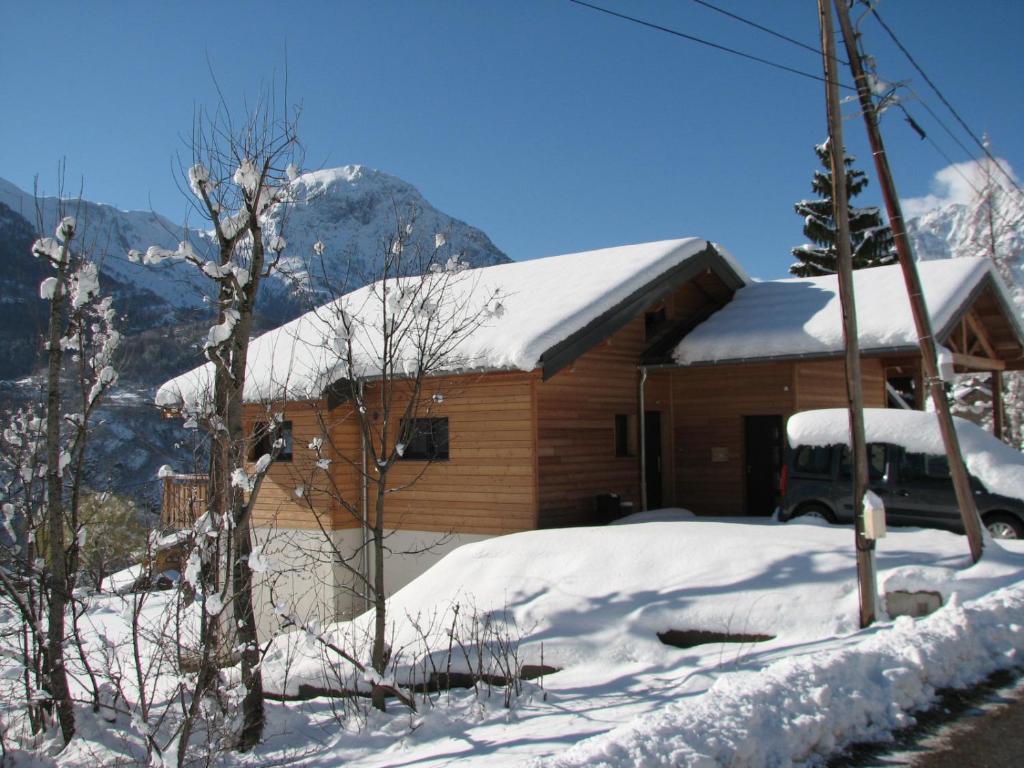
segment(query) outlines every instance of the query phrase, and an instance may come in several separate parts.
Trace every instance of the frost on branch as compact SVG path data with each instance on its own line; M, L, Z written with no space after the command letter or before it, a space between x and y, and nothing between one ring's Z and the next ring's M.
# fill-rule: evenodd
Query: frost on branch
M202 198L204 189L209 183L209 170L201 163L196 163L188 170L188 177L191 190L197 197Z
M224 310L224 320L219 324L211 327L206 344L207 349L220 345L227 341L230 337L232 331L240 318L239 310L231 309Z
M233 180L250 198L255 194L260 181L260 175L256 168L254 163L248 158L244 158L235 172L233 176Z
M55 266L61 263L62 251L62 246L54 238L39 238L34 243L32 247L32 254L38 258L45 258Z
M65 243L74 237L76 229L76 221L74 217L66 216L61 221L57 227L55 235L61 243Z
M55 277L48 277L41 282L39 289L40 298L48 301L53 299L54 297L58 281Z

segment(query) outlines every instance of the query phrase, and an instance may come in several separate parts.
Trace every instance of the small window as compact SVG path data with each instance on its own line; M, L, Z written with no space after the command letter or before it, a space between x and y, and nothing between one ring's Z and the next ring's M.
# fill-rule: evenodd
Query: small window
M799 474L820 475L829 475L831 470L831 459L832 455L831 448L819 446L800 446L795 450L794 463L794 471Z
M879 482L885 479L886 472L886 447L882 444L868 444L867 450L869 482ZM840 462L840 477L849 480L852 476L849 448L843 446Z
M660 307L659 309L645 313L645 341L650 341L665 327L667 320L667 316L665 307Z
M282 421L272 425L266 422L259 422L255 424L253 432L253 442L249 452L249 461L256 461L262 456L267 454L274 455L275 446L277 450L275 461L291 462L293 454L293 437L291 421Z
M631 457L637 455L637 437L635 425L635 416L630 414L617 414L614 419L615 441L615 457Z
M950 473L947 456L903 452L900 458L899 465L900 480L907 482L948 483L950 480Z
M449 456L449 428L447 416L438 418L417 418L403 423L403 433L405 437L405 447L401 454L401 458L407 460L447 460Z

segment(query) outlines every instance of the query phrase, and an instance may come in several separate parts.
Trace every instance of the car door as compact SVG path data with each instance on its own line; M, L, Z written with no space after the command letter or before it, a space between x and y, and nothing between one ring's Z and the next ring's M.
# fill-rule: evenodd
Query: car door
M884 498L891 520L894 524L945 528L957 530L963 528L947 460L945 456L915 453L901 449L893 450L894 457L889 496Z
M868 468L868 487L887 503L887 520L889 520L887 499L890 495L887 481L888 473L887 467L889 447L883 444L869 444L867 448ZM840 507L840 519L845 522L852 522L854 516L852 498L852 472L850 460L850 450L844 446L841 451L837 473L838 477L837 485L842 491L843 495Z

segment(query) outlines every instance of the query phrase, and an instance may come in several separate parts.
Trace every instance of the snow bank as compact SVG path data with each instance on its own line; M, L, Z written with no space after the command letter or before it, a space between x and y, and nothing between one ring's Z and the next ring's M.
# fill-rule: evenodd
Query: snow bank
M695 329L682 340L674 352L674 360L683 365L720 361L755 359L780 356L839 354L843 349L841 310L836 276L797 278L755 283L740 289L729 304ZM854 291L856 300L860 347L864 351L917 346L917 336L900 268L896 265L854 271ZM991 262L983 257L918 263L918 268L926 302L936 331L943 329L982 279L993 273ZM997 277L993 282L1000 291L1001 282Z
M560 756L534 764L557 768L576 766L645 766L686 765L692 768L782 766L821 762L843 744L884 738L890 732L913 723L909 712L929 706L938 688L966 686L978 682L994 670L1021 664L1020 635L1024 614L1024 586L1015 585L961 606L955 600L929 617L917 621L904 617L851 647L781 660L756 673L736 673L721 677L704 695L668 705L665 710L576 745Z
M708 244L704 240L690 238L626 246L468 270L450 279L444 300L441 322L462 322L497 298L502 306L452 350L442 370L533 370L543 353L670 269L702 251ZM250 401L319 397L326 384L347 373L335 344L342 316L355 319L351 331L356 376L371 376L379 372L378 351L381 347L381 317L380 284L374 284L348 294L252 341L244 397ZM157 404L165 407L202 401L212 382L212 363L166 382L157 392ZM718 249L723 258L743 280L746 276L730 255ZM391 284L393 292L417 278L410 278Z
M954 422L967 469L992 493L1024 500L1024 455L969 421L954 416ZM945 450L935 413L890 409L864 409L865 433L867 442L899 445L912 452L945 455ZM787 422L787 434L791 445L849 445L848 415L846 409L821 409L794 414Z

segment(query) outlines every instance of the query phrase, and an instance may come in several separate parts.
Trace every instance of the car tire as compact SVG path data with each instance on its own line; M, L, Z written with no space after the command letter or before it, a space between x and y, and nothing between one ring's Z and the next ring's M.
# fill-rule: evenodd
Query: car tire
M811 503L800 506L790 519L795 519L801 517L809 517L819 519L831 524L836 524L836 518L832 511L822 504L818 503Z
M1018 518L1006 513L993 513L985 516L983 522L992 537L998 539L1024 539L1024 525Z

